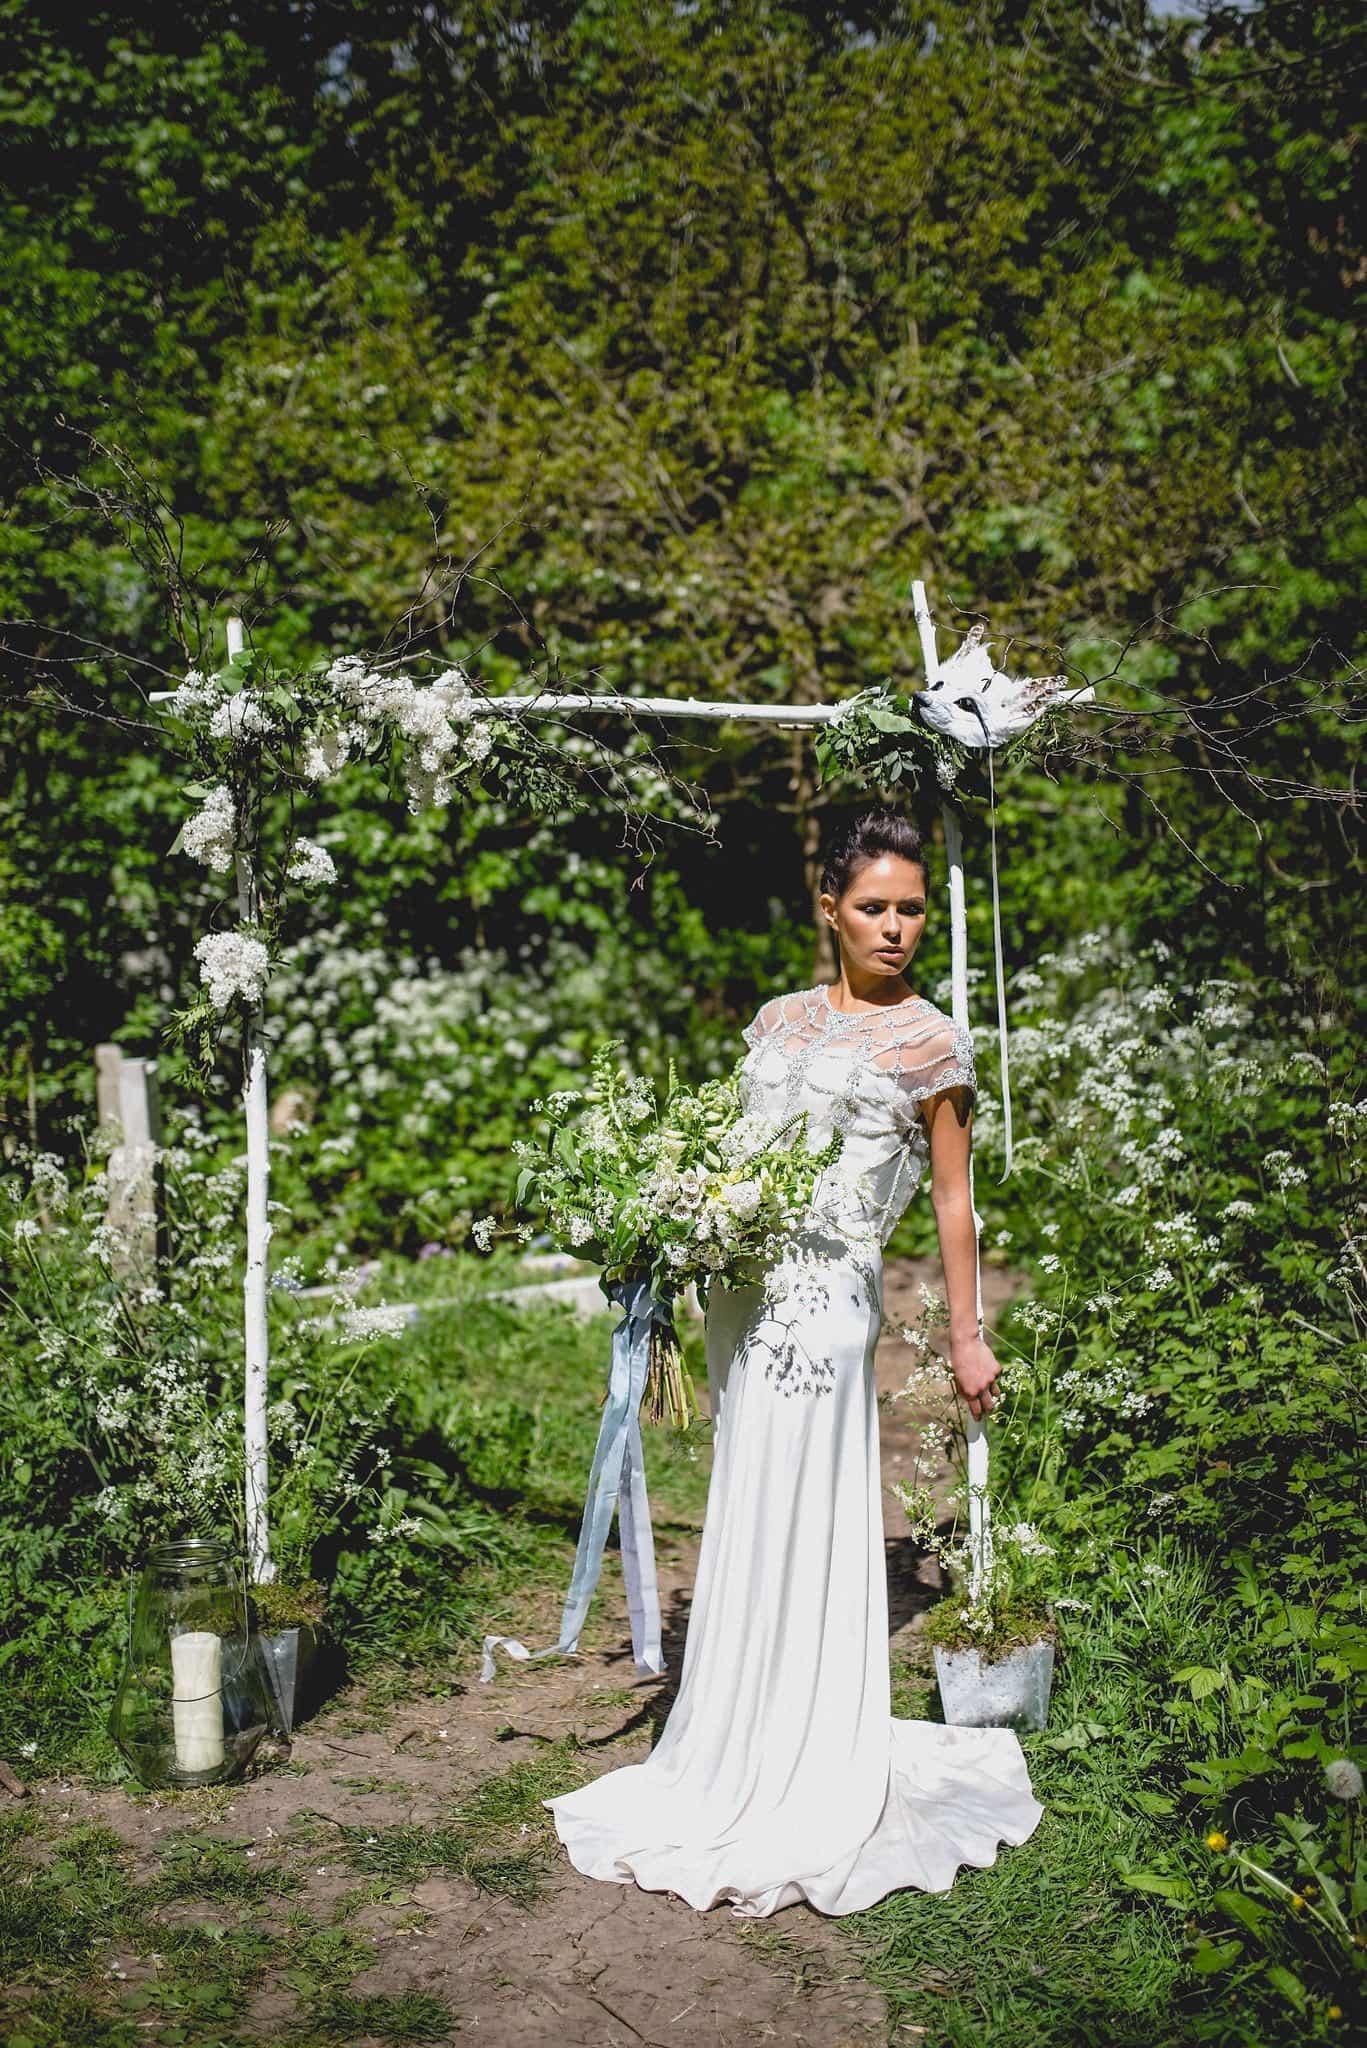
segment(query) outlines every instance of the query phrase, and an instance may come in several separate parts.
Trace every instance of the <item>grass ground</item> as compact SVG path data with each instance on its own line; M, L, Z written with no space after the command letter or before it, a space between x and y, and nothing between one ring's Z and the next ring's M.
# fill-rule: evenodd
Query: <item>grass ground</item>
M1183 2009L1182 1929L1170 1906L1126 1887L1125 1868L1142 1866L1159 1815L1146 1776L1156 1708L1135 1680L1137 1645L1167 1631L1174 1665L1219 1657L1203 1642L1199 1571L1090 1619L1065 1642L1048 1733L1025 1742L1045 1818L1030 1841L938 1897L903 1891L838 1923L797 1907L760 1924L694 1913L670 1897L578 1878L557 1845L541 1798L648 1753L671 1703L673 1682L635 1680L614 1552L577 1659L513 1668L481 1687L472 1637L482 1627L552 1640L597 1416L594 1372L606 1325L547 1319L541 1393L529 1420L507 1392L526 1367L526 1322L427 1321L433 1427L468 1446L469 1481L505 1523L503 1546L452 1591L469 1623L462 1646L419 1669L376 1662L299 1729L294 1746L235 1786L194 1793L149 1793L120 1780L111 1754L35 1783L32 1796L0 1805L0 2007L6 2048L217 2048L271 2038L301 2048L414 2041L557 2042L558 2048L647 2041L697 2048L770 2040L812 2048L920 2041L938 2048L1068 2048L1081 2041L1174 2048L1195 2038ZM708 1475L701 1458L654 1456L651 1469L669 1669L678 1673ZM934 1586L886 1498L894 1710L934 1716L934 1678L918 1629ZM908 1416L884 1409L884 1479L897 1478L909 1454ZM908 1260L888 1269L889 1314L932 1270ZM880 1385L899 1385L906 1358L894 1341L880 1361ZM984 1281L999 1298L1012 1283L996 1271ZM514 1437L521 1488L510 1484Z

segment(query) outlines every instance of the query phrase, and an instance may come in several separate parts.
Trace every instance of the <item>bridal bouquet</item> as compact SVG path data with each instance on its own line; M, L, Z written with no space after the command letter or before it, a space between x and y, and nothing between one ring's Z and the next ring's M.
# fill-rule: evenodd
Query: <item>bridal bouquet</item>
M517 1141L516 1205L537 1217L558 1246L603 1267L602 1284L648 1276L653 1297L667 1307L692 1282L704 1297L712 1281L735 1287L755 1283L784 1246L811 1203L820 1175L840 1154L839 1133L818 1151L805 1144L806 1111L775 1128L743 1112L734 1078L707 1081L695 1092L681 1086L672 1060L662 1104L651 1081L623 1074L613 1057L624 1041L611 1039L596 1050L587 1089L554 1093L531 1106L543 1118L535 1141ZM684 1428L698 1407L671 1314L653 1326L645 1413L656 1423L668 1417Z

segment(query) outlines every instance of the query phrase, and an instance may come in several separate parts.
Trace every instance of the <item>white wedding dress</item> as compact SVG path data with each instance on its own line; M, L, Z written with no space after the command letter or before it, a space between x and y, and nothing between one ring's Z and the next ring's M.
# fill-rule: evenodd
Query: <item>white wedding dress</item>
M819 987L770 1000L743 1033L742 1104L768 1124L808 1110L808 1142L819 1146L838 1127L845 1146L819 1187L809 1226L758 1286L710 1289L705 1334L715 1453L677 1698L649 1757L545 1802L574 1867L593 1878L673 1892L699 1910L727 1900L738 1917L763 1917L802 1899L829 1916L862 1910L896 1889L948 1890L960 1865L991 1866L1001 1843L1023 1843L1041 1818L1017 1735L891 1717L887 1593L874 1352L882 1327L882 1248L920 1180L930 1154L920 1107L940 1095L965 1122L977 1088L970 1037L923 997L848 1016Z

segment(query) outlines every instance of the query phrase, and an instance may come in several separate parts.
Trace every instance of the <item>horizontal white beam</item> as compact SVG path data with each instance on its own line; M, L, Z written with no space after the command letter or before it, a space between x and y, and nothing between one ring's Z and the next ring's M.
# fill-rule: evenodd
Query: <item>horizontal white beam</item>
M688 698L646 697L576 693L542 693L537 695L503 696L469 701L474 712L495 715L504 711L531 711L553 716L566 711L603 711L655 716L704 718L718 721L743 720L803 728L831 720L843 706L839 704L785 705L752 704Z
M839 703L793 706L732 703L694 699L572 693L541 693L534 695L475 697L464 700L463 708L471 716L498 716L513 712L532 712L554 717L566 712L620 712L651 716L704 718L716 721L747 720L800 729L830 721L842 707ZM170 691L149 692L149 703L166 702L177 693Z

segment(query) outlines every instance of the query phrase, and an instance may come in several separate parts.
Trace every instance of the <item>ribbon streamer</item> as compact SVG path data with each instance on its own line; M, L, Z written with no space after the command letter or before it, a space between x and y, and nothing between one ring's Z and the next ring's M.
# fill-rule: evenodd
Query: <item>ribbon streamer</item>
M639 1415L648 1369L652 1327L672 1322L672 1305L661 1304L651 1293L649 1276L611 1282L606 1288L609 1300L623 1307L623 1317L613 1333L608 1392L591 1467L574 1568L564 1607L558 1641L534 1652L516 1639L495 1635L484 1637L480 1682L489 1682L496 1674L495 1650L502 1648L515 1660L533 1661L554 1654L573 1654L600 1572L614 1510L618 1510L621 1549L636 1671L642 1676L663 1674L659 1596Z
M1012 1172L1012 1136L1004 964L999 895L996 828L996 804L992 746L987 746L991 840L992 909L999 1039L999 1057L1002 1098L1005 1169L999 1180L999 1186Z

